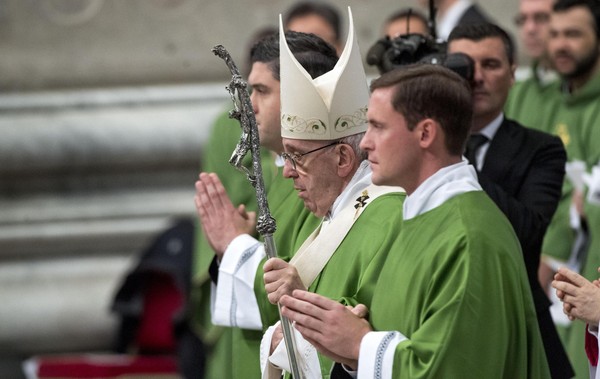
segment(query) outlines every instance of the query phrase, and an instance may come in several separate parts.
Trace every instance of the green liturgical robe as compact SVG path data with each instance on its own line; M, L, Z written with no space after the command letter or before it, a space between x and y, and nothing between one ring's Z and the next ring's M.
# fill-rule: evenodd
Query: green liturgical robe
M563 94L564 98L556 124L571 131L572 143L567 146L567 152L570 161L584 161L586 173L591 174L594 166L600 165L600 130L598 123L600 119L600 74L596 74L589 82L573 94ZM584 202L584 212L587 223L589 234L588 240L583 252L581 262L581 275L591 281L597 279L599 275L597 270L600 265L600 205L589 201L589 187ZM588 362L584 348L585 324L575 320L566 332L565 344L569 357L576 372L576 379L588 378ZM559 261L566 262L571 252L574 236L568 222L568 216L564 215L562 230L557 227L548 230L543 252ZM572 199L568 198L569 206ZM592 190L598 191L598 188Z
M381 270L390 247L397 235L402 221L402 206L406 195L400 187L383 187L371 186L371 171L366 161L354 176L355 183L347 186L339 197L339 205L332 210L332 216L325 219L314 240L300 250L306 249L299 255L306 254L304 264L294 258L293 262L309 291L340 301L360 293L372 293L376 278ZM314 374L328 379L334 362L325 357L317 354L316 350L298 334L297 339L299 351L309 351L305 359L301 359L301 370L308 369ZM261 367L265 370L269 370L269 377L278 375L267 363L273 327L266 332L261 348ZM287 357L281 343L270 359L277 366L288 370ZM324 255L331 257L322 265L305 264ZM258 298L266 298L264 286L254 286ZM316 276L302 277L313 269ZM359 214L357 210L362 206L366 206ZM340 242L328 244L332 240Z
M368 294L359 294L357 301L370 305L370 322L375 332L367 334L362 343L359 359L359 378L515 378L549 378L549 373L518 240L509 223L483 191L471 191L454 196L439 206L404 221L380 274L370 303ZM376 344L370 345L369 339L375 337Z
M531 66L532 76L524 80L516 82L512 87L504 107L505 116L518 122L527 127L539 130L553 134L557 134L560 132L554 129L553 119L560 100L560 92L556 75L551 75L551 78L540 76L536 65Z
M353 296L359 292L372 296L375 281L382 269L391 245L399 233L402 216L402 204L405 197L405 193L391 193L380 197L367 207L338 248L330 260L308 290L335 300L341 300L348 295ZM323 378L328 378L333 362L319 353L319 361Z
M335 300L344 301L348 297L354 297L359 292L367 296L372 295L376 279L381 271L388 253L392 244L399 232L402 218L402 206L405 196L403 192L392 192L379 197L370 204L359 217L323 269L307 290ZM329 378L333 362L325 356L318 354L318 360L323 378Z

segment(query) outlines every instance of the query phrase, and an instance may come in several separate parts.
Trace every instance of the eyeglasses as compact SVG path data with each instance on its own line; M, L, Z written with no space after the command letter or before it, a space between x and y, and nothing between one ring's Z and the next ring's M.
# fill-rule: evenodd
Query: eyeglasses
M549 22L550 18L550 14L548 13L536 12L538 13L534 13L531 15L519 14L515 17L514 21L516 26L521 27L525 24L528 19L530 19L536 24L544 24Z
M327 145L317 148L301 154L295 153L291 154L283 152L281 155L286 161L289 161L294 171L298 171L297 166L298 166L298 162L301 162L302 157L314 152L330 147L336 145L340 143L340 141L336 141Z

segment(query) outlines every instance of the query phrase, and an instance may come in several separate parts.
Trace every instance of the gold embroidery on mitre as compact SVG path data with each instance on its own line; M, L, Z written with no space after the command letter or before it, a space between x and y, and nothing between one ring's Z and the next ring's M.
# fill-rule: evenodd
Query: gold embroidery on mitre
M341 116L335 121L334 128L337 131L343 131L357 127L362 126L367 123L367 107L363 107L365 108L361 108L351 115L345 115Z
M561 123L555 126L555 134L562 140L563 144L565 147L569 145L571 139L567 125L563 123Z
M325 122L318 118L304 119L298 116L287 114L282 114L281 119L282 128L293 133L305 133L321 135L325 134L327 130L327 126ZM351 115L343 115L337 118L334 124L334 131L341 132L358 127L364 126L367 122L367 107L359 109Z
M281 121L282 128L289 131L293 133L307 133L321 135L325 134L327 130L327 126L322 120L315 118L306 120L298 116L291 115L287 114L282 114Z

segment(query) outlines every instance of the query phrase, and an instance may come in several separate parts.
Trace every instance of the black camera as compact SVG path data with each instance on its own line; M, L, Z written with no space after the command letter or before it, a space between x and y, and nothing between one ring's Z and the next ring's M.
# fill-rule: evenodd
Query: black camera
M468 55L461 53L446 54L446 43L441 42L437 42L431 37L418 34L407 34L391 39L387 37L378 40L369 50L367 54L366 60L369 65L376 66L381 74L405 65L417 63L440 64L454 71L469 81L473 79L474 65L472 60Z
M382 74L400 66L420 62L437 64L441 64L444 58L446 47L444 43L438 43L430 37L419 34L407 34L391 39L387 36L377 41L369 50L367 54L366 60L369 65L375 65Z
M410 64L420 63L437 64L442 65L454 71L470 82L473 78L474 72L474 61L467 55L462 53L446 54L447 47L445 42L440 42L436 40L436 29L435 20L436 8L433 0L429 0L429 16L428 25L431 35L429 36L414 33L410 33L396 37L391 39L387 36L377 41L368 51L366 59L367 63L372 66L376 66L381 74L385 73L399 67ZM412 11L409 9L407 15L409 19Z

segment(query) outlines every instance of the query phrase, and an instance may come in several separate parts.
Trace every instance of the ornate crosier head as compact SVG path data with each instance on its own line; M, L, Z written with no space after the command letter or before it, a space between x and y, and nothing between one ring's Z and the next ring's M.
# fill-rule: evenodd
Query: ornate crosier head
M348 38L342 54L335 67L330 71L314 79L308 73L297 61L287 45L280 15L280 69L282 137L292 139L315 140L335 140L352 135L365 132L367 128L367 120L366 116L369 97L369 90L360 52L354 31L351 9L348 7L349 21Z

